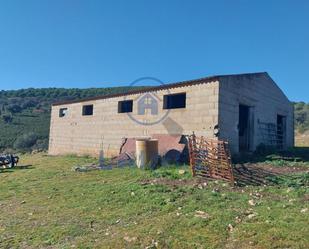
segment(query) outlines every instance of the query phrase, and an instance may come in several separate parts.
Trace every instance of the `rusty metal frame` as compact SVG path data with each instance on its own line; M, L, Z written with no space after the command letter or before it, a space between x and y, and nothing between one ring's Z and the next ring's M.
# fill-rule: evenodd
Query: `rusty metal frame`
M231 157L228 142L220 140L212 139L207 139L202 136L199 137L193 134L188 137L189 148L190 164L191 170L193 176L198 176L215 179L220 179L228 181L234 184L234 177L232 168Z

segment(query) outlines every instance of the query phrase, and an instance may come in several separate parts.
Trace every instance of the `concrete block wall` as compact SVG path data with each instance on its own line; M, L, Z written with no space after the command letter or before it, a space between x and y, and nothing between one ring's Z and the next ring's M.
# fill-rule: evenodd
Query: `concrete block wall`
M258 74L226 76L218 78L220 82L219 93L219 118L220 138L229 141L231 147L232 153L238 153L239 149L238 138L239 104L247 105L252 107L254 114L253 149L255 149L263 140L261 132L258 122L272 123L276 123L277 118L277 114L286 116L286 143L288 148L294 146L294 111L292 103L287 98L267 73L260 73Z
M97 156L102 147L106 157L117 156L123 137L133 137L150 136L153 134L191 134L193 130L197 135L203 135L210 138L214 138L214 127L218 124L219 110L219 81L203 83L152 92L158 98L159 112L157 116L151 115L150 112L142 116L137 114L137 102L142 94L134 94L121 97L117 97L76 103L52 106L49 147L49 154L54 155L72 154ZM126 113L118 113L118 101L133 99L133 110L132 117L141 121L146 120L150 122L158 120L158 117L163 117L168 110L163 110L163 96L167 94L181 93L186 92L186 108L176 109L171 109L166 118L157 124L153 125L141 125L131 120ZM82 105L94 104L94 112L92 116L82 116ZM65 117L59 118L59 108L68 108L68 113Z

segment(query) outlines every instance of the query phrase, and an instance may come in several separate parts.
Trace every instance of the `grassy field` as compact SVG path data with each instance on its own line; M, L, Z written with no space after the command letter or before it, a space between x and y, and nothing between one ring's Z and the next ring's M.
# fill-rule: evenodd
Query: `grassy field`
M213 181L207 184L192 178L186 166L161 168L154 171L142 171L135 168L129 168L84 172L74 172L72 167L93 162L92 158L78 158L73 156L61 157L51 157L38 154L22 156L21 167L0 171L0 248L309 248L309 204L308 173L301 171L291 176L281 176L273 181L273 186L258 186L232 187L222 181ZM298 164L294 162L286 162L268 161L268 167L278 168L287 166L297 168ZM301 163L302 169L309 169L309 163ZM179 169L184 169L186 173L180 174Z

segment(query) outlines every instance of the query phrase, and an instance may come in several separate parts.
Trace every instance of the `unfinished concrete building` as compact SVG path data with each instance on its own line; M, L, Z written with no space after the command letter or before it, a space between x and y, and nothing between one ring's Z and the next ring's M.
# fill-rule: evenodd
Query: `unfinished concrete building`
M247 152L254 151L260 143L282 149L294 146L293 105L267 73L248 73L250 74L226 75L209 77L159 86L140 90L134 90L127 93L110 95L85 99L77 101L66 101L53 104L51 116L49 148L49 154L54 155L67 154L98 155L102 148L106 156L117 156L123 138L149 137L156 134L183 135L191 134L202 135L208 138L225 140L229 142L232 153Z

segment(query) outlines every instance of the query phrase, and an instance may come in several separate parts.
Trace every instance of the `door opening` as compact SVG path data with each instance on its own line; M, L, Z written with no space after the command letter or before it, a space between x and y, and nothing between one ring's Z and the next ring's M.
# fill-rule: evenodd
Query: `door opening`
M253 125L251 124L252 114L250 110L251 109L249 106L243 105L239 105L239 121L238 125L239 139L239 152L246 152L250 151L251 147L251 134L252 134L251 130L253 129Z
M281 115L277 115L277 149L281 150L285 149L286 131L286 117Z

